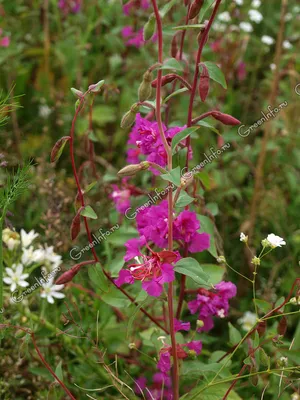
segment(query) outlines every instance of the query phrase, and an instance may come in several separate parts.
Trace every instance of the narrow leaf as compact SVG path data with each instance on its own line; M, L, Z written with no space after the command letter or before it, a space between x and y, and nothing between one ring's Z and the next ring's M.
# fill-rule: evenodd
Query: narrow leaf
M225 89L227 89L227 84L224 76L222 71L221 70L215 63L211 62L205 62L203 63L207 68L209 75L210 78L220 84Z
M183 130L175 135L172 139L171 147L174 155L176 146L183 140L190 136L190 135L198 129L200 128L196 126L193 127L190 127Z
M71 228L71 239L74 240L76 239L80 231L81 216L80 213L82 209L82 206L77 212L75 216L72 221Z

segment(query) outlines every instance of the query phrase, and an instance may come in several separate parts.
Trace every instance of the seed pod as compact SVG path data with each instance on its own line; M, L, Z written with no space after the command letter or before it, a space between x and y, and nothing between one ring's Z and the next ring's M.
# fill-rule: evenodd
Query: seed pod
M277 328L277 332L281 335L284 336L287 330L287 319L284 315L280 320Z
M163 76L161 80L161 86L164 86L169 83L175 80L176 78L176 74L166 74L168 75ZM153 80L151 86L152 84L152 87L156 88L157 86L157 79Z
M69 270L65 272L57 279L55 283L56 285L65 284L69 282L74 278L81 268L82 265L81 264L77 264Z
M218 111L215 111L211 113L212 117L221 122L225 125L232 125L232 126L241 124L241 122L235 118L227 114L222 113Z
M188 19L194 19L199 13L203 5L204 1L205 0L194 0L194 1L191 6Z
M75 216L72 221L71 228L71 239L74 240L75 240L78 235L80 231L81 218L80 213L83 208L82 206L77 212Z
M144 27L143 32L143 37L145 41L147 41L151 39L155 32L156 24L155 14L151 14L147 22Z
M178 49L177 43L177 39L178 31L173 37L171 43L171 57L176 58L177 53Z
M125 113L121 121L121 126L123 129L128 128L135 122L136 115L139 109L139 108L138 104L134 104L127 113Z
M209 92L209 85L210 81L209 74L207 67L203 64L202 65L202 71L200 75L199 90L199 94L202 102L204 102Z
M153 75L151 71L147 70L144 74L143 76L143 80L139 87L138 92L138 97L140 102L144 102L145 101L151 96L152 90L151 82L153 78Z

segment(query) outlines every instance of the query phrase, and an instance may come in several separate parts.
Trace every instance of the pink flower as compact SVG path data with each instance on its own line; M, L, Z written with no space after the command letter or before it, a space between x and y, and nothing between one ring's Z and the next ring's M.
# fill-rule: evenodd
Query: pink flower
M237 76L239 81L243 81L246 77L247 76L246 65L244 62L240 62L237 69Z
M113 191L110 195L110 197L114 202L116 206L117 211L122 214L126 212L130 207L130 197L131 193L130 189L126 186L126 179L123 179L122 182L120 189L116 184L111 185L113 189Z
M65 15L67 15L71 13L75 14L79 12L81 7L81 0L59 0L58 3L58 7L62 10Z
M235 285L231 282L225 282L223 281L214 286L217 291L213 292L202 288L198 290L198 294L196 299L188 303L189 310L193 314L199 312L198 319L203 322L203 327L199 328L198 332L204 331L208 331L214 327L212 316L217 316L223 318L228 314L229 308L229 299L235 297L237 290Z
M123 7L123 13L128 16L134 8L137 8L148 9L150 5L149 2L149 0L129 0Z
M143 38L143 29L137 30L139 31L134 32L131 26L127 26L123 28L121 34L122 32L123 39L129 39L125 42L126 46L132 46L138 48L139 48L144 45L145 42Z
M144 118L143 119L139 113L136 117L136 122L129 136L128 145L132 145L139 150L139 152L133 153L132 147L129 148L127 152L127 158L128 162L133 162L137 163L140 159L139 155L145 155L148 161L154 162L163 167L167 166L167 156L160 136L157 122L152 122ZM170 144L173 137L179 132L186 128L184 127L174 127L167 129L166 125L163 125L164 133L169 144ZM150 169L155 175L159 174L158 170ZM193 157L191 151L189 154L189 158ZM135 157L133 158L134 153Z
M3 36L5 37L0 38L0 47L8 47L10 43L10 38L7 36Z
M190 322L185 322L175 319L174 320L174 328L175 332L182 330L187 331L191 330L190 329Z
M120 271L118 279L115 280L116 285L119 287L124 284L133 284L136 279L142 282L142 288L151 296L157 297L161 295L164 283L173 281L175 278L174 267L170 264L178 258L177 254L169 251L164 251L157 253L150 250L151 254L150 256L142 255L139 251L139 246L141 242L131 240L131 243L127 247L127 253L125 257L127 259L131 256L140 256L142 262L134 264L130 264L127 269L123 269Z

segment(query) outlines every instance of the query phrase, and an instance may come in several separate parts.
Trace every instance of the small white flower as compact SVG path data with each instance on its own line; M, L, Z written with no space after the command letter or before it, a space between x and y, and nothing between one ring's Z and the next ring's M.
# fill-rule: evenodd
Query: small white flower
M218 19L223 22L230 22L231 18L231 17L228 11L225 11L223 12L218 15Z
M221 23L215 22L214 27L215 30L219 32L225 32L226 28L226 25Z
M218 309L217 315L221 318L225 318L225 310L224 309L220 309L219 311Z
M242 4L243 6L243 0L234 0L236 4L241 6Z
M41 261L46 265L44 265L46 270L52 271L52 270L57 268L62 262L62 257L54 252L54 250L53 246L49 246L45 245L44 247L45 248L41 247L37 250L40 252L41 256Z
M282 247L280 246L286 245L286 243L283 238L280 237L272 233L267 236L266 240L268 244L271 248Z
M23 274L23 266L20 264L16 265L14 264L13 263L12 268L6 268L5 270L8 276L3 279L3 280L6 284L10 285L10 291L13 292L16 290L17 286L24 287L30 286L29 285L29 283L24 279L28 278L29 274Z
M271 65L270 63L270 68L273 72L276 68L276 64L272 63Z
M292 13L287 13L285 17L285 21L288 21L292 20L293 16Z
M245 32L249 33L253 31L253 29L252 25L248 22L241 22L239 25L240 29Z
M26 233L26 231L22 229L21 229L20 233L22 245L25 248L29 247L32 244L33 240L39 236L34 230L29 231L31 232Z
M11 251L18 247L20 244L20 236L17 232L13 231L8 228L5 228L2 232L2 236L3 244L4 242L10 251Z
M291 399L292 400L300 400L300 394L299 394L295 392L295 393L292 394Z
M48 118L52 111L50 107L47 105L40 105L39 108L39 115L40 117L45 119Z
M252 329L255 324L257 320L256 314L248 311L244 313L243 317L241 317L238 321L238 323L242 325L242 329L246 331L250 331L250 329Z
M291 49L292 48L292 44L287 40L286 39L283 43L283 48L287 49Z
M250 20L256 22L256 23L260 23L263 19L263 18L262 14L259 11L252 9L248 12Z
M286 357L280 357L279 361L280 365L284 367L288 365L288 358Z
M43 259L43 255L40 251L39 249L35 250L34 250L33 246L28 247L30 248L24 248L23 251L21 259L23 265L26 266L30 265L31 264L41 262Z
M259 8L261 4L261 1L259 0L253 0L251 6L255 8Z
M240 241L246 243L247 243L248 239L248 236L246 235L242 232L241 231L240 237Z
M58 292L64 288L64 285L57 285L53 284L53 279L49 280L49 281L42 285L43 289L41 295L42 298L46 298L49 303L52 304L54 303L54 298L61 299L65 297L65 294Z
M267 45L271 45L274 44L274 40L271 36L265 35L263 35L261 39L262 42Z

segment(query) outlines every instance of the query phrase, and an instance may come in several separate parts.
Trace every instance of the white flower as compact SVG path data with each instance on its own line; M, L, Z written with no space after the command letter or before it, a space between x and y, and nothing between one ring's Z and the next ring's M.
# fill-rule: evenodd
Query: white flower
M54 246L49 246L45 245L44 247L45 248L41 247L37 250L40 252L41 256L41 261L45 264L45 268L50 271L51 271L59 266L62 262L62 257L54 252L53 247Z
M241 231L240 237L240 241L246 243L247 243L248 239L248 236L246 235L242 232Z
M219 32L224 32L226 29L226 25L221 23L215 22L214 27L215 30Z
M225 11L223 12L218 15L218 19L221 21L225 22L229 22L231 19L230 15L228 11Z
M243 31L248 33L253 31L253 29L252 25L248 22L241 22L239 25L240 29Z
M26 233L25 230L21 229L20 233L21 237L22 246L25 248L29 247L35 238L38 237L38 233L37 233L33 230L29 231L31 232Z
M261 1L259 0L253 0L251 6L255 8L256 8L260 7L261 3Z
M243 5L243 0L234 0L237 5Z
M286 245L286 242L280 237L272 233L267 236L266 240L268 244L271 248L282 247L280 246Z
M45 119L48 118L52 111L50 107L47 105L40 105L39 108L39 115L40 117Z
M64 288L64 285L57 285L53 284L53 279L49 280L49 281L42 285L43 289L41 296L42 298L46 298L49 303L52 304L54 303L54 298L61 299L65 297L65 294L58 292Z
M35 250L34 249L32 245L31 247L23 249L22 257L21 258L22 264L26 266L34 263L41 262L43 259L43 255L39 249Z
M292 13L287 13L285 17L285 21L288 21L292 20L293 16Z
M20 245L20 236L17 232L13 231L8 228L5 228L2 232L2 237L3 243L5 243L7 245L8 249L12 251L13 250Z
M283 48L288 49L292 48L292 44L287 40L286 39L283 43Z
M256 314L248 311L244 313L243 317L241 317L238 321L238 323L242 325L242 329L246 331L250 331L250 329L252 329L255 324L257 320Z
M263 35L261 39L262 42L267 45L271 45L274 44L274 40L271 36L265 35Z
M270 63L270 68L273 72L276 68L276 64L272 63L271 65Z
M292 394L291 399L292 400L300 400L300 395L299 394L295 392L295 393Z
M256 22L256 23L260 23L261 22L263 18L262 14L259 11L252 9L248 12L250 20Z
M23 266L20 264L16 265L14 264L13 263L12 268L6 268L5 270L8 276L3 279L3 280L6 284L11 285L10 287L10 291L13 292L16 290L17 286L25 287L29 286L29 284L25 279L30 275L28 274L23 274Z

